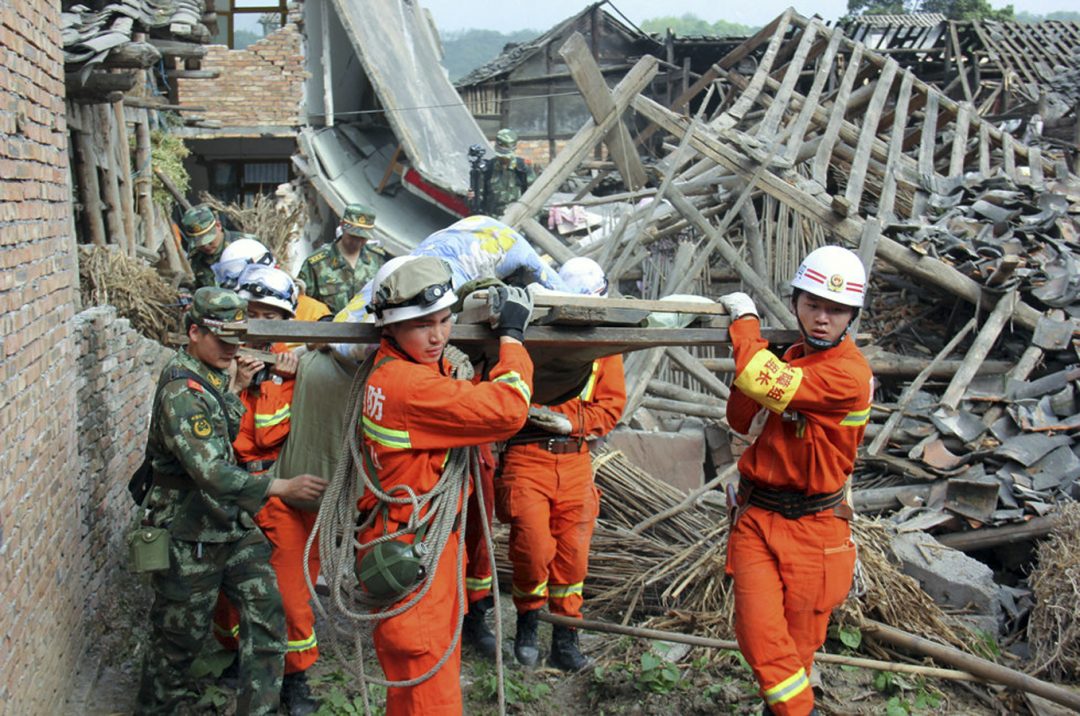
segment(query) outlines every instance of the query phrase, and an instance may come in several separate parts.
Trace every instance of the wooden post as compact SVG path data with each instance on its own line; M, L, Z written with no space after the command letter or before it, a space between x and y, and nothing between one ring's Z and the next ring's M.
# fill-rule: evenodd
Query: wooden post
M322 44L321 53L323 68L322 80L323 84L324 118L324 124L328 127L334 126L334 109L329 31L330 18L329 13L334 9L334 4L329 2L319 4L321 16L321 36Z
M80 129L73 134L75 144L76 164L80 187L80 197L91 242L95 245L102 246L106 245L106 233L102 214L103 206L100 195L100 187L95 158L90 143L90 135L95 125L93 113L84 106L72 103L70 107L80 118Z
M956 410L979 365L989 352L1011 314L1018 298L1015 290L1000 299L973 343L956 374L951 381L940 402L941 407L951 410Z
M127 248L129 256L135 256L136 240L136 224L132 182L130 149L125 110L121 100L113 105L116 128L116 140L119 157L119 177L121 185L121 192L120 197L123 214L123 221L127 238Z
M136 140L136 170L135 189L138 211L143 223L143 246L149 249L156 248L154 232L154 216L152 196L152 149L148 110L141 110L138 115L140 120L135 124Z
M111 242L121 247L125 252L129 251L122 214L119 186L118 172L114 153L106 146L101 148L101 157L105 160L102 166L103 191L107 212L105 217ZM107 144L114 142L113 121L112 115L107 105L97 105L93 108L98 116L99 128L99 138Z

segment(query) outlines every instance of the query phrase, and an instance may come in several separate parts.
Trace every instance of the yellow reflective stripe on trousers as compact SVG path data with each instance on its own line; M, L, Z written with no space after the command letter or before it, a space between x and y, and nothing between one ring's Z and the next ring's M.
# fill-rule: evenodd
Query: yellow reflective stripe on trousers
M298 640L289 640L287 646L287 651L292 652L297 652L309 650L317 646L317 641L314 630L309 638Z
M489 589L492 587L492 577L482 578L476 578L466 577L466 589L469 591L481 591Z
M599 361L593 361L590 376L585 386L579 395L579 398L583 401L588 402L592 400L596 387L599 368Z
M767 703L771 705L777 703L785 702L802 692L809 686L809 681L804 668L800 668L796 673L773 687L764 691L764 695Z
M270 427L281 423L291 417L291 406L287 404L272 414L265 414L255 413L254 418L255 428L261 428Z
M512 588L512 596L521 598L528 597L543 597L547 596L548 582L544 581L532 590L524 590L520 589L514 584Z
M759 404L776 413L782 413L793 398L803 378L803 372L801 368L791 366L766 349L760 349L751 359L736 379L734 385L746 395Z
M867 424L871 413L871 409L869 407L862 411L856 411L848 413L840 423L840 425L847 426L861 426Z
M235 638L238 637L239 629L239 624L236 625L230 628L226 628L221 626L215 622L213 626L214 631L219 635L226 637L231 637Z
M506 383L522 394L525 399L526 403L531 403L531 391L528 385L516 371L510 371L492 379L492 382L499 383Z
M411 449L411 441L408 431L395 430L379 425L365 415L362 420L364 435L373 441L390 448L407 449Z
M553 598L564 598L573 595L581 595L583 592L583 581L578 583L567 585L552 585L549 590L549 596Z

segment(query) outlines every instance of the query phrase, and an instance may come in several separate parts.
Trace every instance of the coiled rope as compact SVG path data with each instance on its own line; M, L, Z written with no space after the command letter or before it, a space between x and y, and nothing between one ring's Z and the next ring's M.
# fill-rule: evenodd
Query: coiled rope
M376 351L372 351L355 374L349 395L344 434L335 472L326 488L314 526L304 549L304 576L315 608L325 621L332 624L331 615L315 590L309 567L312 545L318 540L322 573L329 587L333 610L357 625L373 623L402 614L420 602L429 591L433 575L456 524L459 530L456 559L458 618L450 645L435 665L425 673L410 680L393 681L366 674L362 630L354 627L352 634L356 656L354 673L360 682L365 714L371 715L367 683L373 683L388 687L410 687L426 681L441 669L457 647L460 638L466 602L463 563L468 514L468 485L470 475L479 475L479 454L476 447L450 449L443 472L433 490L418 496L409 485L396 485L384 491L365 471L359 428L367 382L373 369ZM357 556L378 544L413 534L426 526L425 548L419 555L424 574L420 587L394 608L397 598L378 600L358 585ZM374 508L361 523L358 504L364 490L371 492L380 504L410 504L412 509L407 523L395 532L388 532L368 542L360 542L357 536L372 526L380 510ZM485 510L480 509L480 517L492 571L495 620L497 690L499 714L505 714L502 648L502 632L498 580L491 529ZM443 352L457 379L472 380L473 369L466 355L451 345ZM484 505L482 480L474 480L479 504Z

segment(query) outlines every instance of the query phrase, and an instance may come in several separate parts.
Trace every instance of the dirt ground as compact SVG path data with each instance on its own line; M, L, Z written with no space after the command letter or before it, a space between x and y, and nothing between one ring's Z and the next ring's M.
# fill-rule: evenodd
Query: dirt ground
M568 714L629 715L759 714L762 706L749 672L735 652L720 654L668 644L586 633L582 637L582 650L595 659L595 667L573 676L545 667L526 669L513 662L511 648L514 619L510 598L502 598L507 713L514 714L564 716ZM973 715L1030 713L1021 698L1010 692L824 664L820 670L822 686L816 689L821 714L969 714ZM146 637L146 615L151 598L150 590L138 577L124 574L113 597L93 622L89 653L81 660L69 712L94 716L132 713ZM316 625L322 657L309 673L314 693L322 700L322 716L363 714L363 703L350 665L351 645L327 623ZM463 654L462 683L466 714L484 716L498 713L494 664L466 647ZM203 705L198 713L229 714L233 711L233 692L217 683L212 673L201 679ZM373 713L382 715L383 688L370 686ZM212 653L202 661L210 671L222 668L227 661ZM542 647L546 649L551 627L541 624ZM368 649L368 673L381 674ZM215 641L208 639L209 650L216 651Z

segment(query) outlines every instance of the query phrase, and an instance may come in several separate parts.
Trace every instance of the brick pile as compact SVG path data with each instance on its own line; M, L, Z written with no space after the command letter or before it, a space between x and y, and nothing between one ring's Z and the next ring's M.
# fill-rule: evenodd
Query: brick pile
M60 31L60 4L51 0L24 0L0 4L0 177L0 432L0 563L0 713L59 713L70 684L70 676L82 649L81 623L83 618L79 576L78 465L76 430L76 346L72 329L77 280L68 173L63 71Z
M179 79L179 97L183 104L208 108L205 113L200 113L205 119L220 121L224 127L254 127L262 125L293 126L300 124L299 114L305 76L301 34L296 24L289 23L244 49L231 50L222 45L211 45L201 65L204 70L220 70L221 74L216 80Z

